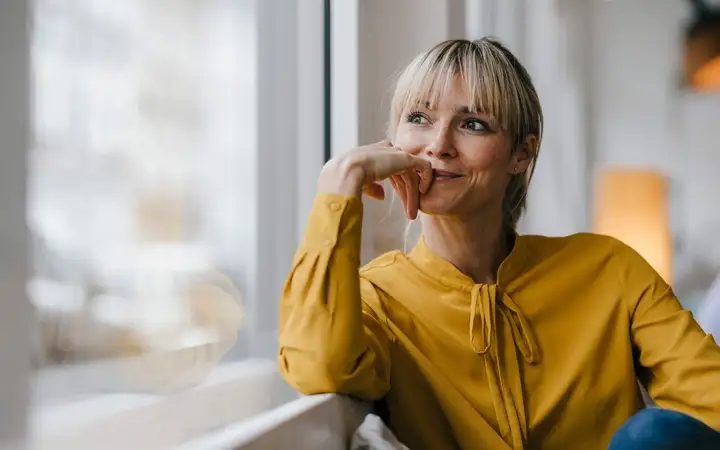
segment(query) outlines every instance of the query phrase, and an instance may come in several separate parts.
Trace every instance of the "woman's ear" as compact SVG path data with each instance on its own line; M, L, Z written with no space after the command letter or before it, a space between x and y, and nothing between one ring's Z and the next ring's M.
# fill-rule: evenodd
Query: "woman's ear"
M530 165L537 155L538 145L538 141L537 136L531 134L526 137L523 143L518 146L513 152L510 159L509 168L509 173L513 175L525 172L527 171Z

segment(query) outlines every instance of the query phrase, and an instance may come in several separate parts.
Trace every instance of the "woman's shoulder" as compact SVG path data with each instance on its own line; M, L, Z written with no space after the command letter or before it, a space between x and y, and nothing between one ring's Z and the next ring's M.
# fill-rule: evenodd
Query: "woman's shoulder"
M361 267L360 272L362 274L373 272L384 269L390 269L397 268L398 264L402 264L405 254L399 250L394 250L382 254L376 257Z
M610 269L614 266L616 270L625 265L636 265L638 258L637 252L621 241L611 236L585 232L564 236L553 237L537 235L523 235L518 238L525 257L533 265L549 265L553 267L563 267L569 263L577 267L584 267L589 270Z
M361 267L359 274L361 279L389 293L393 292L398 289L402 290L414 285L422 284L426 282L416 267L405 252L398 250L394 250L380 255Z
M624 251L627 246L616 238L610 236L599 234L586 232L582 232L564 236L522 235L518 237L526 247L537 252L547 252L552 253L560 251L569 251L580 250L584 253L590 253L595 252L600 253L611 254Z
M538 264L551 261L564 261L569 264L606 269L612 269L624 277L634 273L642 274L644 279L653 274L646 260L633 248L619 239L611 236L593 233L577 233L568 236L554 237L535 235L524 235L519 237L527 256Z
M393 250L380 255L370 261L361 267L359 273L360 277L378 286L402 284L408 283L413 276L412 266L405 252L398 250Z

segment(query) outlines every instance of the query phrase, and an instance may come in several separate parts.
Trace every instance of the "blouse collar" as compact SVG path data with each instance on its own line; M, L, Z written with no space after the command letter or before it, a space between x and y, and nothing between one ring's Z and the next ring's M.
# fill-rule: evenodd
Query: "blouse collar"
M409 258L428 276L449 287L470 292L475 285L484 283L477 283L469 276L465 274L452 264L440 257L430 250L422 235L417 244L408 254ZM496 274L496 280L494 284L509 293L514 286L513 282L523 270L526 253L526 240L514 230L512 230L513 241L511 251L501 263Z

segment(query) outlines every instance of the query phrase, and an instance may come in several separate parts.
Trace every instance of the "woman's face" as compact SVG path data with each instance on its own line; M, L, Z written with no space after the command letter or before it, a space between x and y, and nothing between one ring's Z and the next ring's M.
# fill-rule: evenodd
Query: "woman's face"
M467 102L468 96L461 81L457 78L448 95L441 99L434 110L421 105L403 112L392 144L412 154L425 158L432 163L434 178L429 190L420 197L420 208L424 213L433 215L448 214L467 214L483 211L496 207L500 210L507 185L512 174L526 171L530 160L522 150L513 152L510 139L499 127L495 119L481 112L471 114Z

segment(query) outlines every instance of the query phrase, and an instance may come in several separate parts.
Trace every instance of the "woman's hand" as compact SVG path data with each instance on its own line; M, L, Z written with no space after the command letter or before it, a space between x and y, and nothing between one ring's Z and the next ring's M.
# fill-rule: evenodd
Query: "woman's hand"
M416 219L419 206L419 195L427 191L432 179L432 170L431 165L428 161L405 152L398 148L394 147L387 141L355 148L329 161L322 170L320 176L317 189L322 192L333 192L345 195L353 195L359 197L364 193L373 198L382 199L386 196L381 182L389 177L393 186L400 196L407 216L411 219Z

